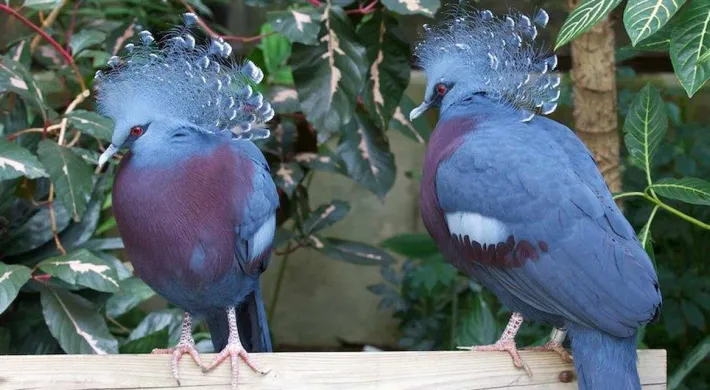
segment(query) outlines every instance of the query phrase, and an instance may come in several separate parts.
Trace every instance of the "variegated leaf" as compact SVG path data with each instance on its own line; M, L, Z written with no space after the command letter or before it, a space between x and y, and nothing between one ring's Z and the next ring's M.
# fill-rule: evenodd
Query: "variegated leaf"
M97 308L91 302L80 296L61 289L50 286L40 287L40 298L46 323L50 331L62 348L68 354L112 354L118 352L118 342L110 333L104 321Z
M627 32L634 46L644 39L650 36L663 27L686 1L684 0L630 0L627 5L624 14L624 24Z
M710 48L710 0L692 0L674 20L675 26L671 34L670 53L672 63L676 74L689 97L693 96L704 84L710 77L710 62L699 60Z
M19 293L20 289L31 277L31 270L25 266L19 265L8 265L0 262L0 314L2 314L9 306Z
M49 173L56 190L57 197L72 214L75 221L79 221L85 210L93 188L92 178L93 173L90 167L86 164L82 158L69 149L59 145L52 140L47 139L40 142L38 149L38 155L40 160Z
M40 89L29 71L20 63L15 61L9 56L2 56L0 59L0 92L7 90L16 93L28 102L34 103L37 107L41 109L42 115L46 115L47 105L41 89Z
M379 127L386 128L409 82L410 74L409 53L409 45L394 34L393 30L396 26L396 19L380 11L374 14L369 20L362 24L358 30L358 34L367 49L367 57L370 64L367 75L367 81L363 97L364 103L369 113Z
M135 276L119 281L120 291L110 297L106 303L106 314L111 317L115 318L121 316L135 307L142 302L154 296L155 292L146 284Z
M407 95L403 95L399 104L395 109L392 118L389 123L389 128L397 130L407 137L414 140L419 143L426 143L431 132L431 127L428 123L425 114L414 119L414 121L410 121L409 114L416 106L412 100Z
M267 14L268 21L272 25L274 29L289 39L290 41L310 45L316 44L319 33L321 29L321 21L320 16L317 11L311 8L298 8L282 11L274 11Z
M419 14L431 17L433 17L439 8L441 3L441 0L383 0L382 2L387 8L396 13L407 15L410 14Z
M268 100L277 114L291 114L300 111L300 104L298 98L298 94L295 89L276 86L269 91Z
M273 175L274 181L278 187L284 191L289 197L292 196L295 189L304 177L304 172L298 164L293 162L287 163L279 163L273 170Z
M8 141L0 137L0 180L5 180L12 179L23 176L27 177L31 179L42 177L46 177L47 173L37 158L28 151L14 142Z
M377 194L380 198L384 197L394 184L396 173L394 158L384 131L373 124L364 112L359 109L356 113L356 120L352 121L346 128L337 150L345 165L349 176L361 185Z
M343 219L350 212L350 205L346 202L338 200L335 200L328 204L322 205L312 212L308 218L303 223L303 233L307 235L321 230Z
M81 249L73 253L64 256L49 258L38 264L39 269L48 274L58 278L69 284L87 287L98 291L109 292L119 292L118 277L116 271L104 260L94 255L86 249Z
M590 29L601 20L622 1L620 0L584 0L581 4L572 11L564 23L559 32L555 46L555 50L568 43L583 33Z
M97 113L84 110L75 110L65 115L65 116L74 127L87 134L103 140L110 141L112 136L114 124L112 120L102 116Z
M363 77L366 67L364 60L365 54L364 48L356 41L351 23L342 9L331 4L329 0L324 7L323 20L324 28L317 47L294 43L291 60L294 82L301 100L301 107L307 118L323 136L339 132L344 125L351 121L353 111L363 84Z
M383 250L364 243L336 238L320 238L315 235L310 235L309 240L313 248L332 258L356 264L365 265L380 265L393 263L394 259L390 254Z

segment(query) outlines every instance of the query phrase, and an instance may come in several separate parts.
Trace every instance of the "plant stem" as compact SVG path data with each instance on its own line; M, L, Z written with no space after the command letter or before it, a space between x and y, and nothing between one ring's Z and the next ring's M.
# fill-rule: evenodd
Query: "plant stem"
M455 347L456 328L458 319L458 296L456 282L454 282L453 289L452 303L451 324L450 333L451 331L450 349L454 349Z
M249 37L245 37L226 35L222 35L217 33L208 26L201 18L197 18L197 22L210 36L214 37L218 37L223 39L227 41L236 41L246 43L260 40L271 35L276 34L276 32L271 32L261 35L253 36ZM196 14L195 9L186 2L186 0L181 0L182 5L192 13Z
M283 280L288 259L292 251L290 251L291 246L290 242L287 247L287 250L280 263L277 278L276 283L271 301L269 306L268 319L268 323L272 324L271 323L275 314L276 309L279 298L281 288Z
M80 85L82 90L86 90L86 86L82 77L71 55L55 40L38 26L13 9L9 6L4 4L0 4L0 10L14 17L19 20L24 24L32 29L36 32L58 51L65 60L72 68L77 80Z
M85 100L90 94L90 90L85 89L78 95L75 98L68 106L65 112L65 117L61 120L60 127L60 132L58 140L58 145L63 145L66 131L66 127L68 122L66 115L70 113L74 110L76 106Z
M47 17L42 22L41 29L43 30L50 26L56 19L61 9L69 0L63 0L60 5L53 9ZM41 36L37 36L32 39L30 46L30 53L34 54L39 44Z
M56 247L62 256L67 254L66 250L63 246L59 238L57 229L56 218L53 206L54 198L54 185L50 183L48 202L48 207L50 218L51 228Z
M308 2L309 3L316 7L320 7L322 5L319 0L307 0Z
M664 203L663 202L648 195L644 194L644 197L651 202L669 212L697 226L710 231L710 224L707 224L688 215L687 215L680 211Z
M629 197L635 196L644 197L646 196L646 194L642 192L628 192L624 193L620 193L613 196L614 201L615 200L624 198Z

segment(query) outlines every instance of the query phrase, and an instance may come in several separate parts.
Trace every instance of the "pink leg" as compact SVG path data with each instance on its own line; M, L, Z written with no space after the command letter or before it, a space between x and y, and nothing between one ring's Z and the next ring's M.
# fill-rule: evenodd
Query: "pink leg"
M184 354L188 353L201 368L203 365L198 352L195 347L195 343L191 333L191 318L189 313L185 312L182 327L181 335L179 343L175 347L166 349L155 349L151 352L154 354L172 354L171 365L172 373L178 384L180 386L179 375L179 362Z
M232 307L227 309L227 313L229 326L229 336L227 345L209 365L203 367L204 372L209 371L223 362L227 357L231 357L232 375L232 389L236 389L238 382L238 359L241 358L251 369L263 375L267 374L271 370L265 371L258 368L251 360L247 352L241 343L236 322L236 316L235 309Z
M564 348L562 344L565 339L567 331L555 328L553 328L550 336L550 340L544 346L534 347L525 348L524 350L538 351L551 351L555 352L560 355L563 361L568 362L573 362L573 358L571 354Z
M499 339L495 344L490 345L463 347L458 347L458 349L462 349L474 351L497 351L509 353L513 359L515 367L525 369L528 375L532 377L532 372L528 366L523 362L518 352L514 338L523 322L523 317L521 313L514 312L511 317L503 333Z

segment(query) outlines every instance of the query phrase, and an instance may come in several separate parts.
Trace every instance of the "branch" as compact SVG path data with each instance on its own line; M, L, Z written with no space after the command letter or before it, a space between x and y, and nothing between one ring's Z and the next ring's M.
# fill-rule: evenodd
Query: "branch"
M318 0L307 0L308 2L309 3L316 7L320 7L322 5L320 1Z
M65 111L65 117L61 120L60 127L60 132L58 140L58 143L60 146L63 145L65 136L68 119L66 118L66 114L72 112L76 106L82 102L90 95L90 91L87 89L85 89L70 103Z
M216 38L221 38L226 41L234 41L246 43L260 40L271 35L275 34L277 32L270 32L266 34L248 37L233 36L227 35L223 35L219 34L210 28L201 18L197 18L197 22L211 37ZM194 8L185 1L187 0L181 0L181 2L191 13L197 14Z
M354 14L365 15L374 12L379 1L380 0L373 0L370 4L364 7L360 3L357 10L348 10L344 12L347 14Z
M36 32L58 51L68 64L72 67L73 71L82 90L86 90L87 89L83 79L76 65L72 56L63 48L53 38L32 22L20 14L10 7L4 4L0 4L0 10L16 18Z
M46 19L42 20L41 23L42 23L41 28L43 30L50 26L56 19L61 9L67 2L67 0L63 0L60 5L53 9ZM39 44L41 36L35 36L32 40L30 46L30 54L34 54Z
M54 185L50 184L48 203L49 214L50 216L51 228L56 247L62 256L67 254L66 250L63 246L59 238L59 235L57 229L56 218L53 206L54 200Z

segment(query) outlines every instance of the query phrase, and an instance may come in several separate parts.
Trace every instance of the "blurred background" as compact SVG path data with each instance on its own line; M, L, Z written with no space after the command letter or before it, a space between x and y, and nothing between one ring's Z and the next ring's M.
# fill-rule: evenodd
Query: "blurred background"
M95 353L71 322L93 335L107 352L143 353L177 340L182 312L164 302L130 272L111 211L110 188L116 161L105 173L95 172L96 159L113 131L111 121L95 113L90 88L94 74L143 28L157 35L180 22L182 12L195 11L202 19L201 35L220 35L234 47L235 60L250 58L267 74L262 92L276 109L271 138L258 144L269 160L281 197L275 254L261 280L276 351L361 350L367 345L386 350L404 349L425 350L495 342L510 315L490 293L446 264L423 227L418 208L419 180L427 138L436 124L437 112L410 123L407 113L424 97L425 79L411 55L422 26L441 20L452 2L433 0L334 0L330 1L194 0L147 1L133 0L26 0L0 3L0 246L0 354ZM710 14L710 3L690 0L587 1L613 10L574 27L564 25L577 1L480 0L469 3L502 14L512 7L530 15L542 7L550 14L550 23L538 38L558 54L564 90L553 118L573 128L592 150L608 183L656 264L665 301L660 321L641 330L638 347L668 349L670 388L710 389L710 231L710 125L707 114L710 102L704 83L710 75L710 35L706 25L696 25L694 15ZM542 345L550 328L526 322L518 345ZM637 3L663 5L666 16L641 14L642 20L630 20L625 11ZM95 265L90 272L80 274L53 264L57 258L75 259ZM329 90L334 67L344 75L330 107L319 103ZM641 127L626 123L627 114L642 110L658 120ZM646 145L647 163L639 162L638 134L652 135ZM211 349L205 324L196 325L200 348ZM633 27L651 20L650 27L642 31ZM681 183L669 192L663 183ZM68 173L57 167L68 161ZM327 44L337 41L339 52Z

